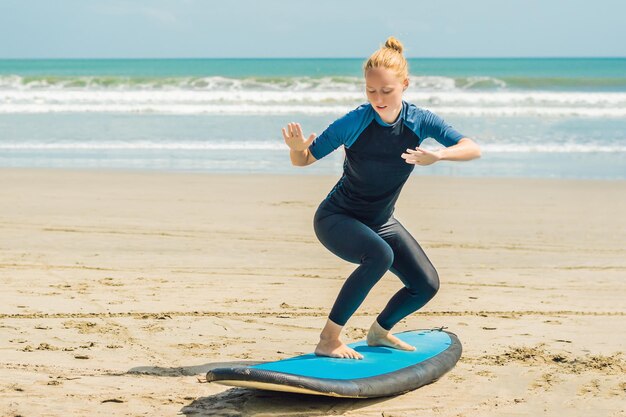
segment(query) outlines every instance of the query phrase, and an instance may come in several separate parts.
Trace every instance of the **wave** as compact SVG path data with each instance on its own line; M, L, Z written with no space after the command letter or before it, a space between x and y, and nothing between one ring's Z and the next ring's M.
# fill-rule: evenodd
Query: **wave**
M323 91L187 91L180 90L170 91L43 91L0 91L0 103L40 104L44 103L53 104L99 103L106 104L151 103L191 104L212 103L267 103L274 104L287 103L331 105L359 103L365 101L366 97L363 92ZM404 96L408 101L421 103L467 105L500 105L507 104L534 105L586 105L626 106L626 93L571 92L421 92L407 91Z
M275 151L285 151L288 147L278 138L275 142L270 140L260 141L241 141L213 140L209 142L203 141L163 142L147 141L121 142L78 142L44 143L33 142L29 143L18 142L0 143L0 150L9 151L69 151L78 150L87 151L91 150L96 151L108 150L129 151L135 150L150 151L225 151L248 150ZM512 143L490 144L481 144L481 149L485 155L492 153L626 153L626 145L609 145L590 142L583 144L570 143L536 144L516 144ZM440 146L430 143L423 144L426 149L436 149Z
M245 77L232 77L216 76L194 77L100 76L27 76L15 75L0 75L0 90L35 91L50 90L99 91L167 91L171 90L210 91L304 91L338 92L361 92L364 87L363 77L343 76ZM473 76L457 77L426 75L412 75L410 79L411 89L419 91L518 91L540 90L555 91L626 91L626 77L513 77Z
M256 77L232 78L220 76L200 77L131 77L109 76L75 76L71 77L49 76L38 76L30 77L15 75L0 76L0 89L17 90L87 90L100 91L104 90L123 91L154 90L231 91L362 91L364 86L362 77L327 76L323 77ZM414 77L415 84L426 88L447 88L454 87L454 80L443 77Z
M155 151L164 150L196 151L207 150L286 150L286 145L279 141L217 141L208 142L199 141L177 142L155 142L147 141L125 142L101 142L97 143L75 142L53 143L0 143L0 149L5 150L157 150Z
M0 106L0 114L31 114L54 113L111 113L144 114L181 115L285 115L292 114L315 115L341 115L351 110L354 106L320 106L292 105L226 104L195 105L183 104L87 104L10 104ZM477 116L508 117L578 117L601 118L621 118L626 117L626 107L615 108L569 107L512 106L490 107L467 107L423 106L443 116L464 116L473 117Z
M10 81L11 88L0 88L0 114L77 113L110 113L200 115L269 115L298 114L321 115L325 114L340 115L366 101L362 86L351 77L331 77L315 79L306 77L267 79L264 84L252 79L231 79L210 76L205 88L193 89L180 88L180 78L168 88L144 88L128 89L126 84L117 84L115 88L69 88L67 84L60 83L52 88L48 85L39 88L27 83L28 88L13 88L17 80ZM452 79L441 77L418 77L423 86L415 86L405 94L405 99L418 105L446 115L477 116L601 117L614 118L626 116L626 92L521 91L497 90L489 91L456 88ZM495 82L474 77L474 82ZM8 81L12 77L0 77L0 83ZM132 79L139 85L153 85L142 83L141 79ZM170 79L158 79L163 83ZM283 85L287 81L292 84Z

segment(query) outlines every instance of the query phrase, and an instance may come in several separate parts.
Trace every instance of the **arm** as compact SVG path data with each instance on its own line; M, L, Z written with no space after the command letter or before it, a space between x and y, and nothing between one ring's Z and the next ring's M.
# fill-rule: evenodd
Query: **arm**
M460 161L467 161L481 157L481 152L480 148L472 139L464 137L455 145L450 147L441 149L435 152L439 156L439 160Z
M293 166L305 166L309 165L313 163L317 160L311 153L307 148L303 151L295 151L290 148L290 158Z
M286 129L282 128L282 132L285 142L290 147L290 158L293 165L298 166L307 166L326 156L342 145L348 145L354 141L358 136L369 124L373 119L374 111L369 104L360 106L342 117L336 120L321 133L319 137L312 133L306 141L299 123L289 123Z
M455 145L432 152L417 146L417 149L407 149L407 152L402 154L401 156L407 163L421 165L423 166L430 165L436 162L444 160L455 161L467 161L481 157L481 152L479 147L472 139L464 137Z
M481 152L479 146L471 139L466 137L457 131L448 124L439 116L429 111L422 111L418 109L411 115L414 119L412 128L420 140L420 145L423 139L430 138L434 139L446 148L432 152L422 148L419 146L414 149L409 149L400 156L408 163L426 166L442 160L459 161L467 161L481 157Z

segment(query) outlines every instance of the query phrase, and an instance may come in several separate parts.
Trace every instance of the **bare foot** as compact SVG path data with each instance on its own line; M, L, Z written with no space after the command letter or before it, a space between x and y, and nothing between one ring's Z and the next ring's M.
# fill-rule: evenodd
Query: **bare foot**
M321 339L317 346L314 353L318 356L326 356L336 358L363 359L363 356L354 350L349 347L338 339Z
M383 328L379 325L377 321L374 321L368 333L367 338L367 344L370 346L384 346L407 351L412 351L416 350L416 348L404 342L398 338L394 336L387 330Z

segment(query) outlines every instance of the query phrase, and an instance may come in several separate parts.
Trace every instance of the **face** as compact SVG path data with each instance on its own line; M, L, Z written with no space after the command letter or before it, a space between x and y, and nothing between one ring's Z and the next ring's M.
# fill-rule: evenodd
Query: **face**
M389 123L393 123L397 118L402 108L402 95L404 91L408 86L408 79L401 80L394 71L386 68L374 68L368 70L365 75L366 88L366 92L368 100L384 122Z

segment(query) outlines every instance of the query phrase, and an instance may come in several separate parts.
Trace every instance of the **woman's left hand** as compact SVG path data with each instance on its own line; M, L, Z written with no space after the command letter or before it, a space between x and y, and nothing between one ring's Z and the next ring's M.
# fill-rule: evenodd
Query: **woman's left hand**
M402 154L401 156L406 162L410 164L414 164L424 166L430 165L440 160L441 160L441 156L436 152L429 151L419 147L414 148L416 149L407 149L407 152Z

